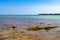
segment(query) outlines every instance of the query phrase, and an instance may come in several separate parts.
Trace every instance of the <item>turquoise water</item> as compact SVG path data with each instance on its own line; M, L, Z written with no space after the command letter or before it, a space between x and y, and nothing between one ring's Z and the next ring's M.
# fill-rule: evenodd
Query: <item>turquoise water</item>
M60 15L6 15L2 16L1 14L0 19L0 28L2 28L6 27L7 24L9 28L10 27L11 27L15 25L18 27L19 27L19 29L23 27L27 27L35 25L41 25L38 23L42 22L46 24L46 23L49 24L55 24L59 26L58 28L52 29L48 31L50 32L45 31L47 30L42 30L37 32L33 31L36 33L32 34L34 32L26 32L27 35L31 35L30 34L33 36L37 35L37 38L39 36L40 38L40 36L44 37L42 36L47 37L49 38L50 35L50 38L54 38L54 37L57 38L55 37L60 37Z
M47 23L56 23L60 25L60 15L0 15L0 27L3 27L4 23L5 24L12 26L10 25L14 26L13 25L26 26L34 25L34 24L42 22Z
M60 15L6 15L2 16L1 14L0 18L51 18L56 19L60 19Z

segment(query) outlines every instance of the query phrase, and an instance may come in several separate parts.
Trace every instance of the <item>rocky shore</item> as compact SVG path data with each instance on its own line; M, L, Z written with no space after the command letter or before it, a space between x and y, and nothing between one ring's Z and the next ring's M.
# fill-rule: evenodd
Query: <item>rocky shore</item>
M0 29L0 40L60 40L60 27L59 29L60 26L59 26L55 24L49 23L50 24L42 23L37 23L37 24L32 26L24 27L21 28L15 25L14 25L11 27L8 26L10 25L4 25L7 27L1 28Z

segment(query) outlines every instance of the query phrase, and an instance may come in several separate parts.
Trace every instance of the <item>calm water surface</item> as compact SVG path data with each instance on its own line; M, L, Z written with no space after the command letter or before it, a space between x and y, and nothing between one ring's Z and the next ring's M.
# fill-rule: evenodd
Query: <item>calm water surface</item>
M18 15L20 16L15 15L11 16L12 15L8 16L0 16L0 27L6 27L3 25L11 25L9 26L17 25L21 27L24 27L34 25L37 23L43 22L46 23L55 23L53 24L57 23L55 24L60 25L60 15ZM55 28L57 29L53 29L48 32L47 32L44 30L43 30L39 32L37 33L39 34L35 33L36 34L42 36L40 35L49 36L49 35L53 36L51 35L58 36L60 37L60 28ZM26 33L29 34L29 33L30 32ZM32 35L34 35L33 33Z
M5 27L2 25L6 24L15 25L24 26L35 25L33 24L41 22L50 23L55 23L60 24L60 15L11 15L7 16L9 15L3 15L5 16L0 15L0 27Z

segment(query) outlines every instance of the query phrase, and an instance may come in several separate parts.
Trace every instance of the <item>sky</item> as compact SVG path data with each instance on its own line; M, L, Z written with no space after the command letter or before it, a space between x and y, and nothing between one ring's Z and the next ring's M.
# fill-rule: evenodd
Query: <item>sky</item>
M60 13L60 0L0 0L0 15L33 15L41 13Z

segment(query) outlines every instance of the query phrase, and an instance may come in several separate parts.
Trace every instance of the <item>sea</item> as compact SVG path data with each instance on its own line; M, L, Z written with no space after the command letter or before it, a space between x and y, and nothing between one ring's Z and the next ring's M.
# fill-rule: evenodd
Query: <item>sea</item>
M41 31L35 32L35 33L32 32L31 31L28 32L28 30L26 34L31 34L31 35L36 36L37 34L38 36L42 36L43 37L44 36L44 37L50 37L50 38L56 37L57 38L60 37L60 15L0 15L0 28L4 28L4 27L8 26L8 27L17 26L17 27L21 27L19 28L20 29L20 28L24 28L24 27L30 27L34 25L38 25L39 23L44 23L44 24L52 24L52 25L55 24L55 25L59 25L59 28L51 29L51 30L49 30L49 32L47 32L46 30L40 30ZM33 34L32 34L33 33ZM50 39L49 40L50 40Z
M56 24L60 25L60 15L0 15L0 27L4 27L4 25L10 25L10 26L14 25L23 26L27 26L36 25L36 24L41 22L46 23L56 23Z

